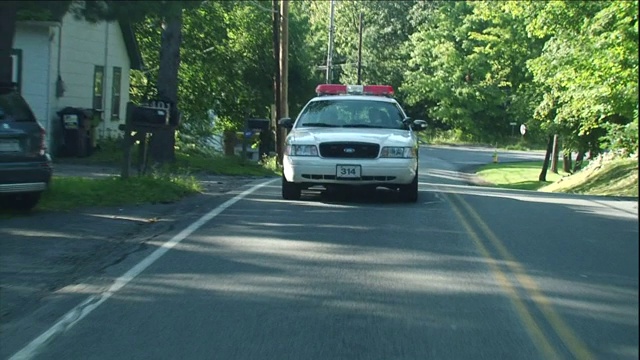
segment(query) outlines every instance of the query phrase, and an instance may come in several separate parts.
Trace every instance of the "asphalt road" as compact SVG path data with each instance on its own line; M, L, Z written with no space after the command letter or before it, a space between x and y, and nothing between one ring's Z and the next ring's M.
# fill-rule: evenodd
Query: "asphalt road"
M309 192L301 201L282 201L278 180L260 181L242 188L243 193L220 205L212 205L212 210L198 221L188 223L150 241L147 248L110 267L103 277L61 291L58 299L23 321L24 328L2 342L2 354L11 358L64 359L516 359L638 359L638 201L472 187L459 169L491 161L492 149L438 148L422 148L419 203L399 203L393 194L385 191L363 198L354 193L332 198ZM500 153L501 161L541 158L543 153Z

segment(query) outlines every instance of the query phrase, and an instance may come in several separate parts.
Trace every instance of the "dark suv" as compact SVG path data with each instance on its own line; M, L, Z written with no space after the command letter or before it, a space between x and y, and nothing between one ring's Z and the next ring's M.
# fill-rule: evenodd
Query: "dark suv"
M0 86L0 209L8 209L29 210L36 206L43 191L47 189L51 180L53 172L51 158L47 151L46 144L45 130L37 121L30 107L21 95L10 87Z

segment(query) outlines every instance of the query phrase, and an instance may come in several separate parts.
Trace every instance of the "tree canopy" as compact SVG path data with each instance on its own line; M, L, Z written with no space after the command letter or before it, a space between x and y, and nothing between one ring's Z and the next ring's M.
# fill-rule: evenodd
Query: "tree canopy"
M529 138L545 139L551 134L560 134L566 150L594 151L622 149L633 153L638 147L638 1L560 1L542 2L531 0L509 2L487 1L366 1L344 0L335 2L334 83L356 83L360 13L364 20L362 39L362 81L366 84L391 84L412 117L426 118L432 129L446 129L467 141L492 142L511 137L514 123L527 125ZM178 93L185 122L181 132L195 135L211 133L210 110L217 115L218 125L227 128L238 128L245 116L270 117L273 98L274 61L271 18L272 0L229 1L150 2L89 1L79 15L90 21L125 18L133 22L147 71L132 74L132 96L139 99L153 94L159 62L161 24L168 11L181 11L183 16ZM313 94L316 84L323 82L328 48L330 2L302 0L290 2L289 25L289 106L293 117ZM34 2L22 1L22 15L45 16L32 9ZM48 17L74 2L66 1L47 7Z

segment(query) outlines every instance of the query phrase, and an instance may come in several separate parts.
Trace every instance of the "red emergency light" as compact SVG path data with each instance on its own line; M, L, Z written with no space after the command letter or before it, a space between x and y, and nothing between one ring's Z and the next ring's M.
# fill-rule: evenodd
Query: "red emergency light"
M318 96L327 95L339 95L343 94L362 95L389 96L393 96L394 92L393 87L389 85L353 85L331 84L321 84L316 87L316 92Z
M319 96L322 95L333 95L346 94L347 92L347 87L346 85L334 84L321 84L316 87L316 92Z
M365 85L363 90L364 94L369 95L387 96L391 96L394 94L394 90L392 86L388 85Z

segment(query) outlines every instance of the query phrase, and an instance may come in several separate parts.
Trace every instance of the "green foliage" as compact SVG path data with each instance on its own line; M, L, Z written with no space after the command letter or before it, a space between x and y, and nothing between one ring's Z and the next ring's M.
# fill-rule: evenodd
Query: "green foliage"
M432 104L427 110L427 115L434 125L458 129L469 139L493 142L510 135L512 128L508 125L512 122L527 123L528 100L532 95L526 85L532 74L522 70L528 58L536 53L539 45L527 38L525 27L514 14L508 12L505 4L498 2L446 2L430 8L411 37L412 50L410 64L402 90L408 94L407 101L413 105L427 100Z
M514 146L544 143L549 134L560 134L564 149L599 152L601 148L637 150L638 68L638 1L527 1L509 2L487 1L366 1L344 0L335 3L334 82L355 83L357 78L359 15L364 14L362 83L387 83L395 87L397 98L404 104L409 116L428 120L430 128L446 133L445 138L474 143L498 143ZM144 61L149 70L144 73L134 72L131 79L133 100L138 101L155 96L162 17L176 9L184 9L179 94L184 126L179 129L179 142L195 145L212 134L241 128L245 116L269 118L274 100L273 87L274 70L271 1L231 1L150 2L88 1L83 15L90 20L123 17L134 23ZM326 64L330 2L303 0L289 2L289 107L292 118L313 94L314 86L323 82L325 73L317 67ZM526 144L513 144L511 124L527 124ZM431 138L443 137L441 132Z
M605 127L607 130L607 135L602 138L605 147L610 149L622 151L627 154L637 154L639 146L639 138L638 119L637 115L632 122L625 125L617 124L606 124Z
M556 1L546 3L529 22L528 28L533 35L547 39L544 50L540 57L530 60L529 65L535 77L534 82L545 93L534 114L535 118L547 127L572 138L571 142L579 148L590 146L592 151L599 151L597 138L611 131L619 132L620 127L632 122L638 105L638 42L637 1L601 2ZM608 146L616 146L617 142L607 141Z
M72 2L71 0L65 1L21 1L17 2L18 7L17 14L17 19L20 21L60 21L62 17L69 9Z

